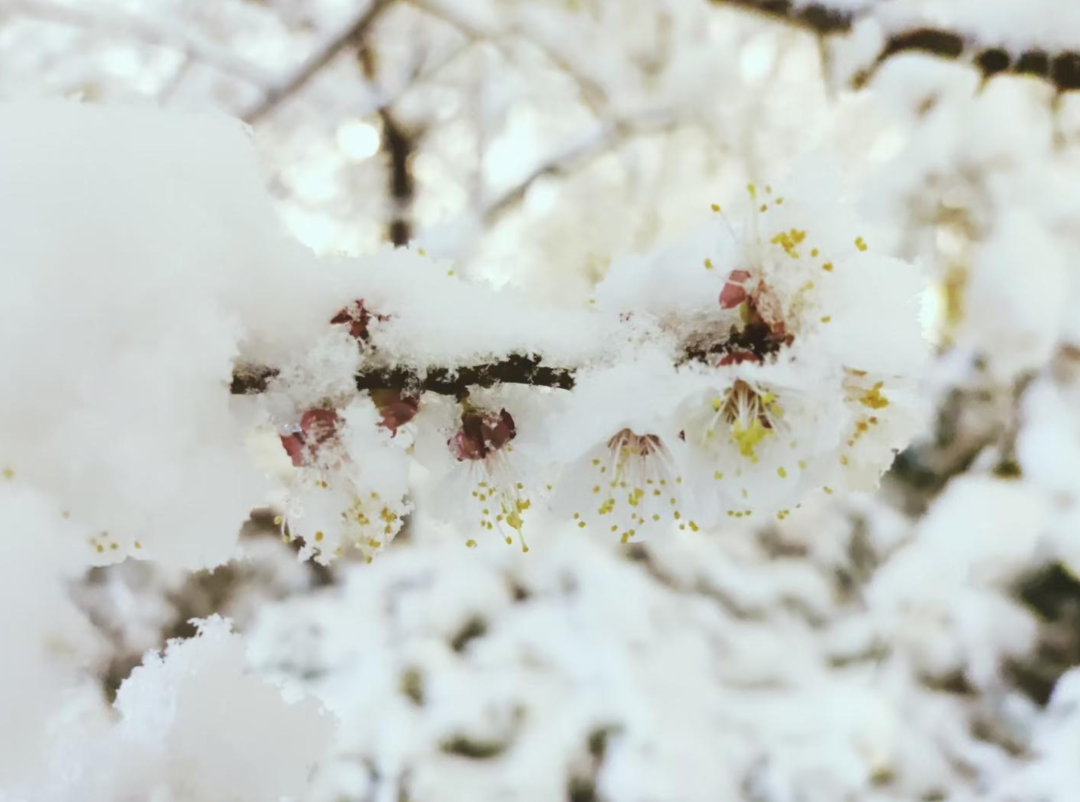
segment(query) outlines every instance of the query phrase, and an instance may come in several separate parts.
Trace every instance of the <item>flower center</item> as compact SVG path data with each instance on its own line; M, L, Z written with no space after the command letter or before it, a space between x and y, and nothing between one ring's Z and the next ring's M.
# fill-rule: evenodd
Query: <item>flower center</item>
M758 461L756 450L757 446L776 431L783 413L774 393L757 391L749 383L738 379L722 396L713 399L714 414L705 434L706 439L713 437L717 426L724 425L729 429L731 439L742 456L754 462Z

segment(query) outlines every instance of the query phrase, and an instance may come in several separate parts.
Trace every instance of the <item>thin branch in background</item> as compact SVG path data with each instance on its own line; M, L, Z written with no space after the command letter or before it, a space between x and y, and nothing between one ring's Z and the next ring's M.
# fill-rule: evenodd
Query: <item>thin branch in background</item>
M134 15L99 7L89 9L82 5L61 5L45 0L5 0L3 10L8 13L105 34L137 38L145 43L162 47L185 54L190 58L240 80L261 88L272 85L272 75L235 56L228 48L216 45L183 26L179 26L172 20L158 23L149 15Z
M518 39L537 50L553 66L576 84L582 101L594 114L600 115L608 104L606 92L602 86L576 68L565 56L547 43L531 36L526 31L515 29L506 34L486 32L451 10L433 4L427 0L403 0L418 10L454 28L465 37L473 41L487 42L498 49L509 61L515 60L513 50L501 39L506 35Z
M387 161L387 171L388 195L393 208L386 232L386 239L396 247L407 246L412 236L411 210L415 196L415 183L411 168L412 157L417 147L416 137L409 132L394 112L392 103L388 102L379 107L378 112L382 125L382 136L381 149ZM366 80L375 83L378 71L378 54L366 36L371 31L369 26L356 41L357 60Z
M521 202L532 185L543 178L569 175L582 169L613 150L632 137L663 132L672 129L676 123L675 119L666 113L656 113L635 118L606 124L540 164L520 181L486 206L482 213L485 224L490 226Z
M415 195L415 183L411 168L411 160L416 147L415 137L408 133L389 106L384 106L378 111L382 122L382 147L388 162L389 195L393 206L393 213L387 227L387 238L394 246L407 246L412 236L411 210Z
M293 73L282 82L267 91L263 98L243 115L243 119L250 124L254 124L268 115L284 102L295 95L307 86L310 81L342 53L346 50L357 47L381 13L392 4L395 0L372 0L371 4L338 33L315 52Z
M194 62L189 54L185 54L177 68L158 93L157 98L158 102L163 105L168 104L179 89L190 72Z

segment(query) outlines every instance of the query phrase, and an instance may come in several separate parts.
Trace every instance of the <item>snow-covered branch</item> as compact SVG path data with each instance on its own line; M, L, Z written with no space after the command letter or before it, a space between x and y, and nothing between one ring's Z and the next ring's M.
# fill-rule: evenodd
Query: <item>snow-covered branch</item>
M354 375L357 390L396 390L411 394L432 393L456 397L466 396L470 388L489 388L498 384L511 384L562 389L571 389L574 384L574 368L543 365L538 357L512 354L498 361L449 368L429 366L422 371L405 367L361 369ZM231 393L239 395L249 395L267 392L270 381L280 373L274 368L246 365L235 369L231 384Z
M921 13L916 3L871 1L857 3L804 3L791 0L711 0L715 5L732 7L756 13L785 24L805 29L821 36L835 36L850 33L858 24L877 26L882 39L872 62L853 76L854 86L864 86L883 63L900 54L921 53L972 64L987 78L1004 73L1029 76L1048 81L1060 92L1080 89L1080 41L1071 45L1036 40L1019 45L1016 31L1004 25L985 24L986 12L981 4L971 4L967 10L970 18L959 17L950 24L942 24L930 15Z

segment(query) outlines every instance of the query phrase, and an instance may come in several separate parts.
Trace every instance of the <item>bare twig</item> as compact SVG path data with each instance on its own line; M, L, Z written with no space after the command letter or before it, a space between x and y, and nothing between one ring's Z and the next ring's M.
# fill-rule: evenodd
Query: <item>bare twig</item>
M448 9L426 0L403 0L418 10L454 28L471 41L485 41L496 47L509 60L513 60L514 55L510 47L501 39L505 36L514 37L534 48L546 58L551 65L570 78L577 86L583 102L593 113L599 115L607 105L606 93L603 87L577 69L565 56L547 43L529 35L524 31L515 29L504 33L483 31L465 18Z
M606 124L571 144L539 165L514 186L503 193L483 210L482 217L487 225L493 224L520 202L534 183L542 178L568 175L579 170L615 149L629 138L670 130L677 123L672 116L662 112Z
M372 0L369 6L338 33L315 52L293 73L284 81L267 91L262 100L243 115L244 121L254 124L272 112L282 103L306 87L311 80L345 50L356 47L380 16L395 0Z

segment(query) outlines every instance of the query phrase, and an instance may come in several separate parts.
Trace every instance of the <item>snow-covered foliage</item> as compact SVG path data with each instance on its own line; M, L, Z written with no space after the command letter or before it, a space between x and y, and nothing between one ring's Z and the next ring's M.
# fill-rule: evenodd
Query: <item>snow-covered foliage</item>
M110 0L11 0L0 7L0 551L0 802L476 799L674 802L1074 802L1080 739L1080 328L1077 253L1080 18L1070 1L813 0L564 0L225 0L212 4Z

